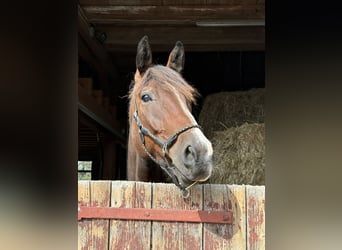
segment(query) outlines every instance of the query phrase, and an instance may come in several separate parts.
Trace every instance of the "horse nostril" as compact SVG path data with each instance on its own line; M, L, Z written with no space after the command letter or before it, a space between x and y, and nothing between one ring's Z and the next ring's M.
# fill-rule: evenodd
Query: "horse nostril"
M196 153L194 149L191 145L190 145L185 148L184 157L184 162L186 166L190 167L194 165L195 165Z

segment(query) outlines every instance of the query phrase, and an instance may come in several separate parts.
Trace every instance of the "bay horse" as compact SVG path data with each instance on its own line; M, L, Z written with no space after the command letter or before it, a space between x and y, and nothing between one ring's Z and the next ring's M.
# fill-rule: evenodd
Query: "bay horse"
M128 180L137 181L167 182L171 181L181 189L184 197L189 195L188 189L196 183L205 181L212 175L212 160L213 150L211 142L205 137L191 112L191 107L199 94L197 90L187 83L180 74L184 66L184 48L182 43L178 41L169 56L166 66L158 65L152 65L152 54L147 35L138 42L136 60L136 70L133 85L130 90L129 97L129 131L127 165L127 172Z

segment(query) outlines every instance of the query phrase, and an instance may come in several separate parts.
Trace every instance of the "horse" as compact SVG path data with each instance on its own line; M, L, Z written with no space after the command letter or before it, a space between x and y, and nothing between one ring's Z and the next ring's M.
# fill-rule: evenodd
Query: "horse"
M189 195L188 189L197 183L206 181L210 178L213 167L213 150L211 142L206 138L191 112L192 105L196 103L196 98L200 95L195 88L186 82L181 75L184 65L185 54L182 42L177 41L169 56L166 66L152 64L152 54L148 37L144 35L138 43L136 58L136 70L129 94L129 128L127 160L127 180L136 181L167 182L171 181L182 190L184 198Z

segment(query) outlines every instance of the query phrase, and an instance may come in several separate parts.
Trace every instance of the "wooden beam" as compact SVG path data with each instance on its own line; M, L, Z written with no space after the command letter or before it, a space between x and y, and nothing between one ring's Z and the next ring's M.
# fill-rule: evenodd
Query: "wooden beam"
M264 3L264 0L254 1L256 0L162 0L162 5L171 5L169 6L176 5L222 5L234 5L241 4L250 5L258 4ZM157 3L160 0L156 0ZM140 2L144 2L146 1L142 1Z
M107 92L111 89L108 85L108 81L102 79L107 79L106 75L109 75L111 79L116 80L118 77L118 72L112 61L110 56L103 45L99 43L96 39L90 36L89 30L90 26L86 16L81 7L78 5L78 31L80 36L79 47L80 48L79 52L81 56L91 63L91 64L95 66L99 74L103 81L101 81L103 86L103 90ZM110 95L113 93L109 93Z
M109 26L133 26L137 27L152 26L152 27L157 26L167 27L184 26L188 26L193 27L197 26L210 27L229 27L238 26L242 27L255 26L265 26L265 18L251 19L218 19L220 20L211 19L195 20L183 19L179 20L167 19L159 20L161 19L149 20L141 19L137 20L117 19L119 18L112 19L108 18L104 19L99 19L94 19L91 21L97 25L104 26L108 25Z
M112 5L104 6L85 6L83 7L90 22L110 19L144 20L196 20L194 21L215 19L213 20L222 19L252 19L265 18L265 4L249 4L240 3L242 4L222 5L211 5L191 6L193 5L185 6L125 6L127 5L117 6Z
M124 0L79 0L81 6L105 6L109 5L114 6L145 6L150 5L161 6L165 5L166 6L173 6L178 5L180 6L185 5L189 5L193 6L198 5L235 5L239 4L252 5L257 2L254 0L128 0L130 1ZM265 0L259 0L257 4L264 4Z
M187 43L185 48L187 52L204 52L237 51L265 51L265 44L262 42L243 42L245 43L239 42L241 43L229 44L191 44ZM120 52L131 52L136 50L136 45L124 45L110 44L105 46L107 47L109 52L113 53ZM152 48L153 52L170 52L174 44L164 45L166 44L154 44ZM132 56L133 60L136 58Z
M152 20L146 20L144 19L134 20L115 18L104 18L106 19L100 18L93 18L91 22L102 26L106 25L113 26L164 26L162 27L169 26L182 26L186 25L189 26L193 26L197 23L193 20L186 20L188 19L180 20L167 19L159 20L160 19Z
M89 47L95 57L104 64L105 67L109 70L113 70L113 68L108 68L112 66L111 64L111 60L103 46L96 40L92 37L90 35L90 31L89 33L90 26L86 16L81 7L79 5L78 12L78 29L79 33Z
M169 51L173 47L175 42L179 40L183 42L186 51L216 51L239 50L264 50L265 42L265 27L180 27L111 27L105 26L101 28L107 33L106 48L110 51L136 51L137 44L141 37L148 34L151 46L153 51Z
M116 5L162 5L163 0L128 0L130 1L124 0L80 0L79 2L81 6L90 6L99 5L97 6Z
M151 45L156 44L174 44L177 40L181 40L184 44L185 47L187 43L192 44L211 44L234 43L241 41L264 41L265 27L181 27L183 28L175 27L101 27L101 29L107 33L107 37L106 44L125 44L127 45L132 44L137 45L142 36L147 34Z

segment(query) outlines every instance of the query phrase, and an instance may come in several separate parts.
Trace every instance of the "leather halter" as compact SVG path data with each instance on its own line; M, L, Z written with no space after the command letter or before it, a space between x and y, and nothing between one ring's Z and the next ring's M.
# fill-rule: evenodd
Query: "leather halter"
M172 163L170 164L166 157L167 152L170 145L177 139L179 135L193 128L197 128L201 129L201 127L197 124L187 126L179 130L172 135L165 141L162 140L154 135L145 127L144 127L139 118L138 113L137 106L135 102L135 109L133 115L133 117L139 129L139 133L141 140L142 145L144 150L148 156L166 172L172 180L175 185L180 189L181 189L183 193L183 197L187 198L189 195L188 189L197 183L197 181L191 184L187 187L184 187L178 180L178 179L174 173L174 169L175 167ZM162 154L164 162L159 161L150 153L146 147L145 140L145 136L150 137L162 150Z

